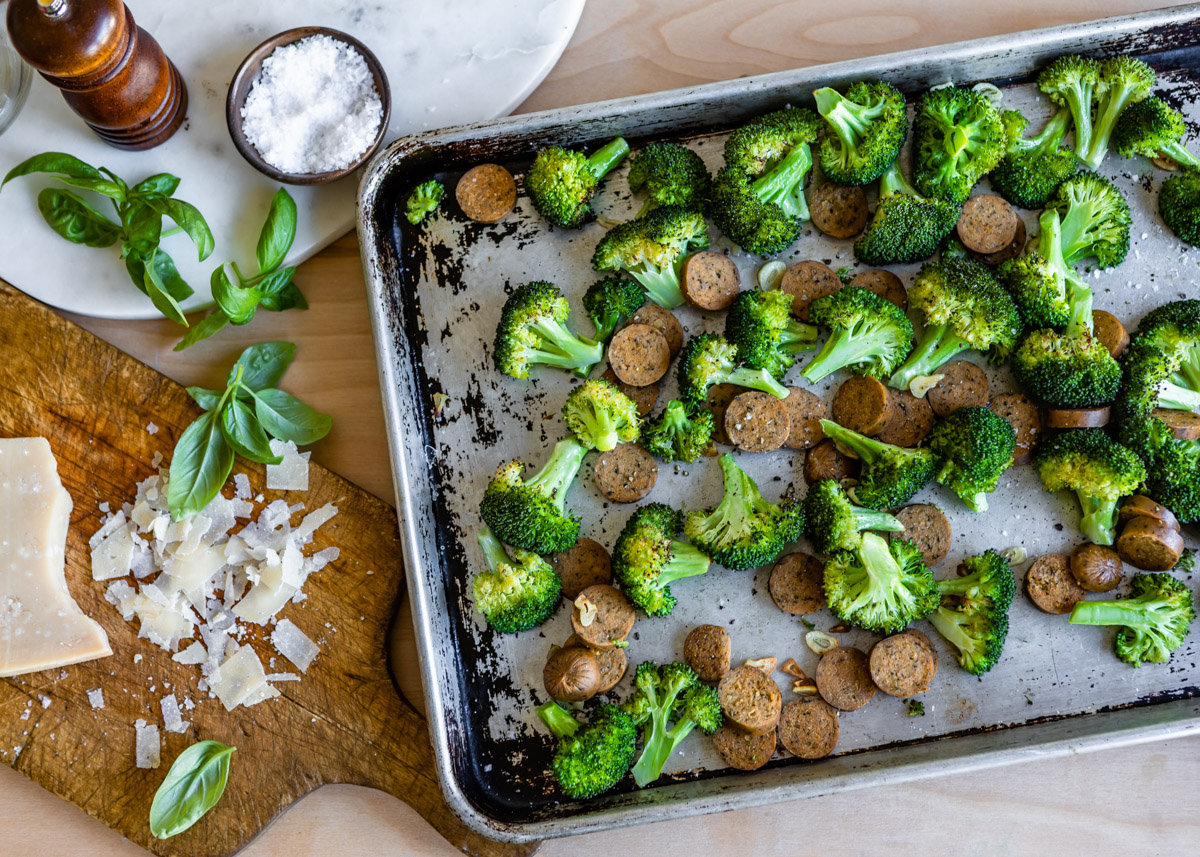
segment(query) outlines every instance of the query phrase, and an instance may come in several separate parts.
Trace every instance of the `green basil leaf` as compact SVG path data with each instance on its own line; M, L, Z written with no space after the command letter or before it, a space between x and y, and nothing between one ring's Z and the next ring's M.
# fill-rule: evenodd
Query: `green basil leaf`
M135 185L130 192L129 196L141 198L169 197L174 193L181 181L179 177L166 173L161 173L149 177Z
M122 214L126 245L133 254L147 257L157 248L161 238L162 226L162 215L151 205L145 202L134 202L124 207Z
M46 188L37 195L38 208L46 222L57 234L71 242L93 247L109 247L120 238L120 227L70 191Z
M269 311L278 312L294 308L306 311L309 307L303 295L294 283L289 283L278 295L265 295L260 302L260 306Z
M278 464L283 458L272 452L268 438L257 420L255 412L247 403L236 397L231 397L221 411L221 426L223 434L236 453L252 461L267 464Z
M256 288L246 288L234 285L228 276L224 265L213 271L210 282L213 299L222 312L228 317L229 322L235 325L247 324L253 318L261 296Z
M272 271L282 263L294 240L297 223L297 209L294 201L284 188L280 188L273 197L268 215L261 231L256 250L256 254L260 272Z
M34 156L12 168L0 183L0 187L15 178L37 173L50 173L62 177L81 179L100 179L102 174L94 167L69 154L57 152L47 152Z
M178 301L191 295L191 290L182 279L169 256L162 251L154 251L150 257L142 261L143 277L143 290L162 314L169 319L186 327L188 323ZM181 287L187 291L182 297L175 297L181 292Z
M173 350L177 352L184 350L197 343L212 336L221 330L229 323L229 319L220 308L216 308L198 324L190 326L181 341L175 345Z
M191 517L204 508L217 494L229 476L234 462L234 454L221 432L218 412L210 410L204 413L184 431L175 447L169 471L168 502L172 518L177 521Z
M307 445L323 438L331 430L332 420L330 416L316 411L289 394L277 389L262 389L254 393L255 411L262 426L271 436L281 440L290 440L299 445Z
M170 219L187 234L197 249L199 261L203 261L212 253L215 246L215 240L207 223L198 209L186 202L172 198L154 201L155 206L160 208L161 213Z
M229 373L227 384L234 384L238 369L240 366L243 372L240 384L251 391L272 387L278 383L294 357L296 348L292 342L274 341L251 346L241 354Z
M209 411L217 407L223 394L223 391L212 390L193 386L185 388L187 392L202 409Z
M183 751L176 759L155 794L149 812L150 830L158 839L167 839L188 829L207 813L222 797L228 779L231 755L237 749L215 741L199 741Z
M261 294L265 296L276 294L282 291L292 280L296 269L292 267L287 267L262 275L251 280Z

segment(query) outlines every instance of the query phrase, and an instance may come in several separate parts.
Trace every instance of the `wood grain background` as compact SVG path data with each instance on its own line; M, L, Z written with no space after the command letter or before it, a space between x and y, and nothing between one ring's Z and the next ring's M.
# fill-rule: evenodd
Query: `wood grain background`
M1192 739L1045 761L1003 769L548 843L542 853L563 856L584 846L627 855L659 854L663 844L692 853L875 855L897 851L989 857L993 855L1090 854L1179 855L1196 853L1200 839L1199 740ZM1160 0L965 2L961 0L850 0L829 4L759 0L590 0L571 44L545 82L520 109L527 111L632 94L1173 5ZM351 234L302 267L297 279L313 307L309 313L264 314L247 328L231 330L181 356L171 352L177 330L170 323L77 321L182 383L214 386L246 343L287 337L301 346L287 384L301 399L334 416L335 431L314 449L314 459L388 501L393 497L356 240ZM389 795L357 787L333 785L306 798L245 851L247 857L295 857L299 855L450 855L456 852L412 810ZM136 857L146 852L8 768L0 766L0 854ZM408 621L402 618L393 645L393 663L409 698L421 705Z

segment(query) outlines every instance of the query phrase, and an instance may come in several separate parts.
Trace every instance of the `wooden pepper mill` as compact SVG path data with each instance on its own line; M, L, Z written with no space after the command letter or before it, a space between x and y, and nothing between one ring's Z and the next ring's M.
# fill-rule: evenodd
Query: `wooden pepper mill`
M21 57L61 91L66 102L103 140L116 147L137 150L151 148L167 140L180 127L186 113L187 93L182 77L153 37L136 25L129 9L119 0L8 0L7 27L12 45Z

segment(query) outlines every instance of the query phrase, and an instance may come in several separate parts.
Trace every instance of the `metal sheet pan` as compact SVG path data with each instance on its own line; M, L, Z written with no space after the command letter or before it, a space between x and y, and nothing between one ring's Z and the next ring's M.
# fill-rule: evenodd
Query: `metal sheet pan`
M883 76L912 96L937 83L990 81L1004 89L1005 104L1023 109L1036 125L1049 111L1030 83L1033 71L1064 53L1135 53L1156 66L1166 98L1184 111L1194 131L1200 113L1200 5L1174 9L846 62L522 116L400 139L374 160L359 190L359 229L420 660L439 775L450 804L473 828L501 840L522 841L772 802L1200 731L1196 630L1169 664L1130 669L1112 656L1104 628L1073 628L1017 598L1004 660L981 681L959 669L948 646L926 627L941 654L941 668L922 717L908 718L901 702L884 696L841 718L841 741L833 758L807 764L780 751L765 769L747 775L724 768L707 740L691 738L667 767L669 777L646 791L628 788L585 803L559 801L544 773L550 745L533 726L546 650L571 632L564 609L541 629L510 637L491 634L469 603L469 574L481 561L474 543L478 499L496 463L516 456L538 467L566 430L558 414L571 379L550 369L523 383L499 375L491 365L491 338L507 289L536 278L558 282L573 303L576 329L587 330L578 299L595 277L588 260L604 228L596 223L574 232L549 229L523 197L514 213L493 227L469 223L448 199L443 215L418 232L399 215L411 185L435 173L451 188L460 172L483 160L505 163L519 178L533 152L544 144L591 145L621 134L636 146L652 139L680 139L716 166L725 132L754 115L788 104L809 104L813 88ZM680 603L670 618L638 621L628 652L632 663L678 659L685 631L703 621L727 625L736 661L765 655L794 656L810 674L816 659L802 644L803 625L775 608L766 593L767 572L714 571L675 586ZM1126 193L1134 212L1133 251L1115 271L1091 272L1097 304L1132 326L1146 310L1181 296L1200 297L1195 281L1200 255L1171 237L1153 211L1160 174L1145 162L1111 156L1103 169ZM944 507L956 532L950 556L935 573L946 577L959 559L989 547L1024 546L1031 558L1078 544L1076 501L1043 492L1031 467L1011 470L991 499L991 513L972 517L950 493L933 485L917 497ZM711 506L720 496L720 471L710 459L689 466L662 466L651 500ZM632 507L605 505L590 481L590 458L567 501L584 519L584 533L610 546ZM800 455L785 451L739 459L771 499L803 486ZM809 229L781 259L820 259L835 268L855 264L848 242L831 242ZM606 216L623 220L636 209L621 171L608 177L594 207ZM721 318L684 309L678 314L688 333L721 329ZM994 393L1014 389L1007 369L987 368ZM734 253L746 286L763 259ZM873 636L852 631L842 643L869 649ZM433 418L433 393L450 397L439 418ZM841 375L815 388L827 400ZM895 267L907 285L917 266ZM816 626L827 629L835 620L822 612ZM675 392L669 380L659 404ZM614 693L628 694L629 676Z

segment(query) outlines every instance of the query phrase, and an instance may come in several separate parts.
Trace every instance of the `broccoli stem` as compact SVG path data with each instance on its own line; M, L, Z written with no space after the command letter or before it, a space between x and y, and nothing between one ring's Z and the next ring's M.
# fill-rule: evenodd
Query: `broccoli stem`
M488 526L484 525L477 535L477 541L484 554L488 566L491 571L495 571L499 566L511 563L511 559L504 546L496 537Z
M1194 411L1200 408L1200 392L1184 387L1166 379L1158 384L1158 407L1175 410L1188 411Z
M1068 268L1067 281L1067 299L1071 312L1065 334L1069 338L1077 338L1084 333L1090 335L1093 331L1093 317L1092 313L1093 295L1091 289Z
M1073 609L1068 620L1070 624L1111 626L1118 625L1149 630L1155 627L1145 603L1137 599L1090 601L1081 601Z
M1082 532L1094 543L1098 545L1110 545L1114 544L1115 528L1116 501L1085 495L1081 492L1077 492L1083 511L1080 527Z
M859 146L874 120L880 113L881 107L864 106L846 99L834 89L826 87L814 91L813 95L817 110L830 126L846 149L855 149Z
M804 180L812 166L811 152L808 143L803 143L793 149L773 168L751 184L752 190L763 202L772 203L780 207L787 215L808 221L810 215L803 190Z
M856 599L848 608L848 612L853 613L868 605L875 605L883 614L894 615L900 611L897 594L902 587L900 566L888 548L887 542L881 537L871 532L864 532L861 538L858 554L871 584L864 588L863 594Z
M789 394L787 388L780 383L766 369L756 370L743 367L732 370L725 379L725 383L733 384L768 393L780 399L785 399Z
M816 326L804 323L790 318L780 334L778 350L785 354L795 354L806 351L813 350L816 346L819 331Z
M642 755L632 769L635 782L641 788L658 779L675 746L671 741L668 719L683 688L679 686L664 688L661 699L656 700L650 719L645 729Z
M577 336L563 325L551 318L543 316L530 324L529 328L539 334L542 340L542 346L535 350L535 362L568 369L577 369L585 366L589 367L600 361L603 355L603 347L601 343Z
M1069 110L1060 108L1048 122L1042 132L1031 138L1021 138L1014 142L1010 148L1023 152L1052 152L1057 149L1065 137L1071 123L1071 114Z
M598 181L614 168L628 155L630 148L627 142L623 138L618 137L608 143L588 158L587 163L588 169Z
M525 482L526 487L553 499L560 511L564 509L565 497L568 489L576 477L588 450L574 438L569 438L556 443L550 458L542 469L534 476Z
M627 268L628 273L643 287L651 301L665 309L674 309L686 302L680 287L679 275L676 264L672 263L663 268L645 262L635 268Z
M1169 158L1175 161L1182 166L1200 168L1200 159L1192 153L1179 141L1175 141L1164 146L1160 150L1160 154Z
M712 564L710 558L692 545L674 539L671 544L671 559L662 567L657 578L657 583L660 587L665 586L676 580L706 573Z
M880 179L880 199L900 193L904 195L922 198L904 175L898 157Z
M856 530L861 531L902 532L905 528L903 524L891 514L867 509L855 506L853 510L853 514Z
M879 441L866 437L829 420L821 420L821 426L826 436L833 440L838 445L850 450L864 462L871 465L878 460L885 446Z
M972 347L969 342L951 333L947 324L926 327L919 342L905 361L890 378L889 385L895 389L907 390L914 379L921 376L934 374L938 368L963 351L968 350Z
M928 617L930 622L941 635L961 652L970 652L978 647L979 641L968 633L964 628L965 618L960 612L940 608Z
M595 441L595 449L600 452L610 451L618 445L620 440L616 421L610 412L589 407L579 409L578 416L586 427L588 436Z
M1125 86L1114 88L1109 87L1098 110L1090 144L1086 156L1082 159L1084 164L1091 169L1096 170L1106 157L1111 137L1120 116L1134 95L1137 87Z
M876 352L875 339L871 334L878 328L861 324L851 328L834 328L822 349L801 372L802 376L812 383L818 382L835 371L854 363L862 362L864 358ZM864 335L861 331L861 327L868 327L868 333Z
M1180 386L1186 387L1192 390L1200 391L1200 351L1194 348L1188 350L1187 354L1180 366L1177 373L1181 382Z
M1086 84L1080 82L1066 88L1060 93L1066 102L1073 120L1075 141L1074 153L1078 159L1085 162L1092 137L1092 108L1094 84Z
M536 710L539 717L555 737L560 739L566 737L573 736L581 727L580 723L568 712L555 702L550 702L539 706Z

